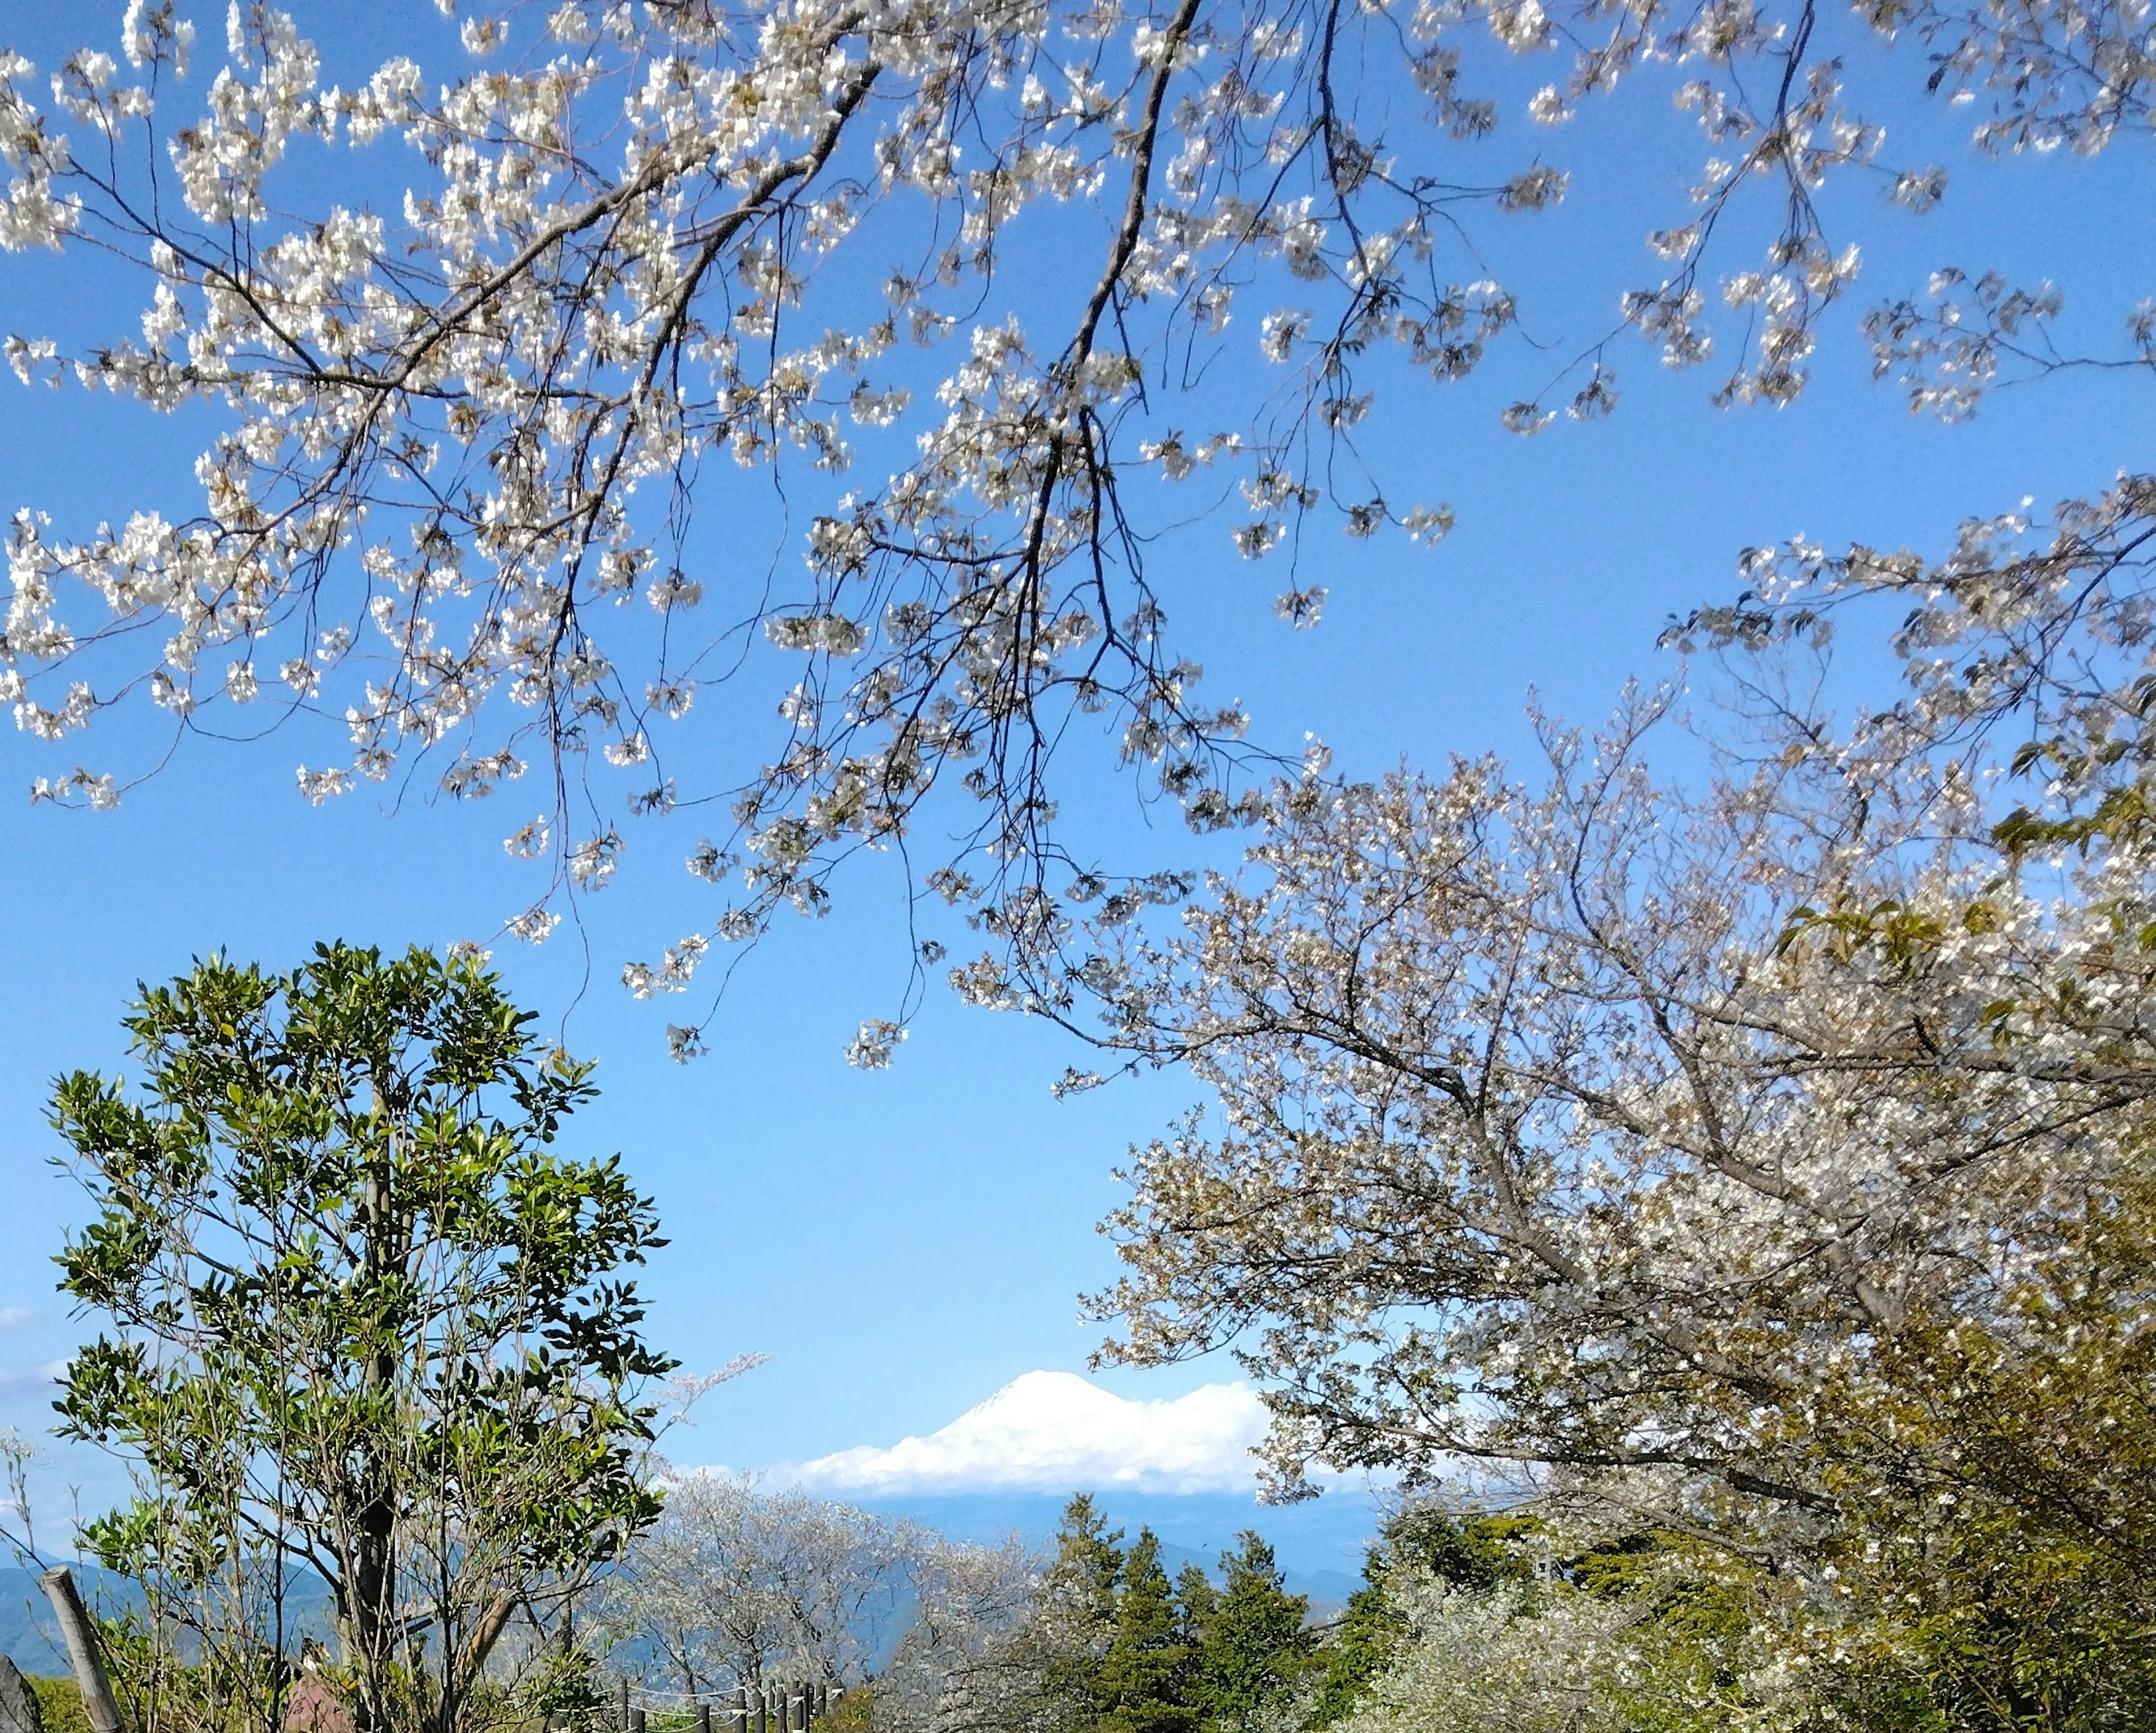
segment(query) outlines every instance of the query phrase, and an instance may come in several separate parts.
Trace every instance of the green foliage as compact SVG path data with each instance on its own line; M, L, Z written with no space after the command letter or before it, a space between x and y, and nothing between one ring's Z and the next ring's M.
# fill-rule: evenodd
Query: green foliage
M90 1723L79 1685L72 1678L24 1675L38 1705L44 1733L90 1733Z
M1875 1622L1850 1643L1851 1660L1822 1672L1821 1708L1843 1725L1885 1733L2119 1733L2156 1725L2156 1643L2151 1643L2153 1594L2146 1579L2118 1558L2001 1522L1969 1525L1935 1556L1922 1604Z
M1194 1648L1202 1647L1217 1608L1219 1595L1204 1570L1195 1561L1190 1561L1178 1572L1176 1586L1176 1607L1178 1632L1184 1646Z
M142 1653L121 1644L123 1686L176 1675L163 1649L175 1641L253 1725L275 1725L280 1688L254 1677L264 1644L289 1639L295 1579L311 1572L331 1592L341 1667L362 1733L397 1713L444 1730L461 1726L495 1641L516 1607L557 1607L657 1510L641 1467L654 1412L641 1391L674 1364L644 1345L635 1286L620 1273L664 1242L618 1159L571 1160L552 1147L567 1117L593 1095L589 1066L543 1046L494 977L472 962L336 946L282 976L212 958L169 985L146 990L125 1021L141 1072L139 1089L84 1072L58 1083L53 1112L95 1211L60 1256L63 1289L111 1326L74 1358L58 1404L65 1434L107 1445L135 1465L138 1497L85 1529L98 1561L144 1584L151 1610Z
M1080 1493L1066 1505L1055 1540L1057 1552L1048 1573L1045 1598L1058 1633L1043 1664L1041 1683L1049 1699L1064 1705L1090 1724L1102 1711L1099 1670L1115 1631L1117 1597L1124 1562L1121 1530L1111 1531L1090 1495Z
M1116 1599L1115 1633L1100 1664L1095 1691L1102 1710L1099 1724L1106 1733L1194 1733L1199 1717L1188 1696L1195 1652L1188 1639L1189 1622L1178 1607L1159 1558L1159 1543L1149 1528L1142 1528L1124 1561L1122 1586Z
M1065 1509L1050 1576L1049 1602L1070 1623L1045 1684L1084 1726L1104 1733L1244 1733L1283 1702L1310 1667L1314 1643L1306 1628L1307 1599L1286 1592L1270 1547L1253 1532L1221 1557L1222 1583L1217 1586L1194 1561L1185 1565L1172 1585L1161 1562L1158 1537L1144 1527L1127 1550L1089 1496L1079 1495Z
M1057 1553L1050 1576L1059 1589L1074 1599L1086 1617L1105 1623L1112 1620L1124 1564L1121 1529L1110 1532L1091 1494L1075 1494L1065 1508L1056 1540Z
M1534 1561L1524 1545L1543 1532L1545 1525L1535 1516L1516 1514L1455 1514L1435 1507L1410 1506L1387 1524L1383 1531L1385 1557L1389 1563L1412 1565L1455 1587L1486 1592L1504 1584L1528 1581L1534 1575Z
M1404 1635L1406 1628L1386 1591L1378 1581L1381 1555L1373 1549L1365 1563L1365 1583L1353 1592L1313 1658L1318 1680L1312 1722L1313 1728L1327 1727L1349 1713L1366 1684L1378 1674Z
M1220 1733L1248 1733L1266 1710L1281 1702L1308 1668L1313 1643L1306 1628L1308 1610L1307 1597L1286 1592L1270 1546L1254 1531L1245 1531L1235 1550L1221 1555L1224 1583L1202 1635L1196 1696L1207 1725Z
M549 1645L520 1683L519 1699L523 1707L547 1727L562 1720L577 1726L607 1707L612 1699L608 1682L595 1658L580 1644L572 1642Z
M832 1707L822 1725L826 1733L870 1733L873 1724L874 1686L867 1684L852 1686Z
M1583 1691L1580 1723L1633 1733L1716 1733L1733 1725L1868 1733L2118 1733L2156 1725L2156 1663L2148 1588L2116 1560L2017 1523L1964 1521L1929 1540L1923 1575L1897 1567L1902 1604L1878 1609L1864 1585L1768 1572L1679 1535L1647 1532L1617 1535L1539 1564L1524 1542L1551 1538L1534 1519L1440 1519L1396 1523L1369 1558L1365 1583L1327 1637L1313 1727L1353 1720L1360 1733L1431 1723L1450 1730L1470 1700L1495 1705L1489 1725L1522 1733L1556 1691Z
M1413 1509L1395 1519L1368 1558L1365 1584L1328 1637L1313 1726L1338 1724L1348 1733L1720 1733L1731 1726L1789 1729L1787 1692L1763 1680L1755 1628L1768 1600L1756 1592L1765 1574L1672 1536L1621 1535L1558 1556L1552 1525L1536 1515L1466 1516Z
M1530 1580L1534 1566L1522 1543L1542 1531L1542 1523L1528 1515L1455 1515L1435 1506L1409 1506L1386 1520L1378 1545L1366 1556L1363 1585L1355 1592L1312 1658L1318 1678L1312 1725L1324 1728L1348 1715L1368 1683L1381 1670L1407 1633L1407 1626L1386 1586L1392 1571L1404 1566L1419 1570L1453 1586L1482 1591Z

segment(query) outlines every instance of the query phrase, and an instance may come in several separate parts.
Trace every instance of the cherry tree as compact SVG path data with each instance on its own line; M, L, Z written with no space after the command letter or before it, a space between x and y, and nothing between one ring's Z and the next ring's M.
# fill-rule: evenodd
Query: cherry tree
M629 1550L606 1586L603 1618L614 1638L641 1646L687 1698L803 1677L858 1684L896 1640L921 1561L948 1545L914 1525L786 1489L760 1490L752 1479L714 1470L678 1471L661 1466L666 1502L654 1523Z
M1656 774L1658 746L1684 759L1670 692L1636 692L1598 733L1540 723L1546 764L1524 776L1487 759L1344 783L1316 763L1269 789L1244 866L1174 921L1114 900L999 971L1002 995L1083 1031L1124 1063L1187 1063L1215 1103L1134 1154L1132 1201L1111 1219L1127 1273L1097 1304L1121 1324L1110 1358L1152 1365L1225 1346L1270 1387L1272 1470L1293 1493L1312 1463L1502 1484L1715 1550L1834 1612L1820 1655L1854 1653L1848 1618L1932 1629L1940 1653L2113 1608L2097 1678L2146 1621L2156 1530L2149 1482L2149 1111L2156 1099L2148 484L2132 478L2041 528L2016 518L1971 526L1944 560L1796 545L1753 557L1747 600L1702 611L1672 636L1728 657L1722 705L1692 713L1717 748L1712 776ZM1838 674L1827 655L1836 632L1885 614L1905 681L1885 694Z
M444 66L398 55L339 85L297 19L254 0L230 5L218 66L177 0L138 0L116 46L83 48L46 77L18 54L0 61L1 244L114 262L141 285L141 327L69 353L33 329L7 340L16 373L207 417L197 507L90 528L16 517L0 681L20 726L59 753L40 795L109 807L149 763L67 763L74 736L114 707L148 706L180 734L247 706L249 724L293 716L299 790L318 803L393 775L469 800L540 774L506 840L546 874L506 931L534 941L617 871L633 818L715 803L722 814L686 865L727 892L663 955L623 971L639 995L685 990L714 943L754 934L779 907L822 908L837 863L860 848L901 849L925 889L1009 936L1098 885L1058 841L1055 759L1091 739L1209 827L1253 811L1241 709L1203 701L1193 650L1170 639L1148 546L1195 511L1259 560L1327 519L1349 535L1435 541L1452 513L1386 472L1377 434L1430 387L1476 373L1516 332L1522 294L1480 265L1482 224L1560 201L1568 177L1542 155L1630 80L1666 85L1705 136L1699 183L1650 239L1661 262L1612 306L1607 332L1557 362L1522 348L1533 382L1502 416L1517 431L1610 412L1624 333L1670 366L1707 368L1718 401L1783 403L1803 389L1822 311L1850 291L1860 253L1821 213L1843 180L1922 211L1945 190L1943 168L1890 157L1876 113L1928 90L1970 105L1975 149L2098 149L2147 124L2147 64L2139 9L1978 0L1866 4L1838 22L1806 0L686 0L466 7ZM1871 344L1924 406L1956 415L1995 377L2060 361L2039 339L2056 296L1948 274L1866 321ZM716 558L707 520L740 506L739 465L770 481L806 567ZM739 675L779 707L766 742L706 741L687 723L699 695ZM1313 624L1326 596L1289 574L1279 612ZM948 787L934 847L914 859L922 804ZM880 1063L899 1030L873 1024L855 1057ZM1126 889L1173 899L1179 881L1140 877Z

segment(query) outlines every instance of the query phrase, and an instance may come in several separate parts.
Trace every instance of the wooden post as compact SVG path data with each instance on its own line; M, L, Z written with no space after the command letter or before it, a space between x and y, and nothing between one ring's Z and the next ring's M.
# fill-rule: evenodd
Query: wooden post
M748 1694L745 1686L737 1685L732 1696L727 1716L728 1733L748 1733Z
M768 1720L768 1700L767 1692L760 1684L752 1691L752 1715L755 1733L770 1733Z
M619 1733L630 1733L630 1684L625 1674L619 1681L617 1728Z
M61 1628L63 1638L93 1733L122 1733L123 1725L103 1664L94 1629L69 1568L63 1566L45 1571L40 1579Z
M639 1705L630 1710L630 1733L646 1733L646 1710Z
M713 1733L711 1705L707 1702L701 1702L697 1709L697 1721L698 1733Z
M0 1733L44 1733L42 1712L32 1687L6 1654L0 1654Z
M819 1681L815 1688L814 1718L819 1720L828 1719L829 1705L828 1681Z

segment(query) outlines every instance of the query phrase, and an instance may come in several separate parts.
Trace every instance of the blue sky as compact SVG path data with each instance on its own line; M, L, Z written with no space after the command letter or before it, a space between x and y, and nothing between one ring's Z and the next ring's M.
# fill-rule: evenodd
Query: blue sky
M2147 163L2122 152L2097 164L2025 159L1966 170L1943 210L1921 225L1866 211L1867 275L1817 359L1815 389L1787 411L1713 411L1707 373L1664 376L1643 347L1615 351L1625 401L1613 420L1519 440L1497 430L1496 407L1537 383L1532 356L1462 391L1395 399L1387 440L1459 512L1458 531L1433 553L1397 543L1312 543L1305 573L1332 590L1322 628L1298 635L1272 618L1281 574L1237 561L1216 522L1162 545L1152 568L1214 693L1249 701L1265 739L1291 747L1313 730L1358 774L1457 752L1519 751L1528 689L1559 712L1592 717L1630 676L1676 673L1654 641L1667 615L1728 594L1738 549L1794 533L1938 548L1961 517L2092 490L2145 452L2156 416L2138 378L2082 376L2010 393L1958 429L1911 419L1892 385L1873 385L1851 327L1859 308L1947 261L2059 276L2081 328L2110 342L2156 252ZM543 949L496 952L516 991L599 1061L603 1095L578 1135L624 1154L659 1201L673 1242L647 1276L654 1334L695 1368L759 1350L770 1363L710 1398L673 1448L685 1462L792 1465L934 1433L1024 1373L1081 1370L1100 1329L1078 1319L1075 1297L1114 1273L1094 1224L1116 1200L1115 1164L1198 1094L1187 1078L1154 1076L1056 1103L1047 1083L1081 1056L1055 1031L930 997L894 1070L852 1072L840 1053L859 1021L888 1010L904 983L897 883L870 862L828 920L783 926L742 966L696 1065L670 1064L661 1032L671 1006L634 1004L613 984L618 965L696 924L676 862L696 841L693 820L654 839L588 911L588 959L567 930ZM47 1082L64 1068L120 1063L116 1019L135 980L172 974L208 949L289 964L319 938L432 945L491 930L534 893L529 873L500 849L501 815L360 795L316 810L293 791L299 743L193 743L111 816L29 806L30 778L67 768L13 731L0 733L0 805L9 879L0 918L8 986L0 1010L0 1424L43 1427L49 1369L79 1338L51 1291L49 1257L80 1206L42 1120ZM1643 96L1599 136L1558 135L1543 149L1575 172L1571 203L1499 243L1545 263L1525 284L1538 333L1576 341L1606 325L1618 290L1649 274L1639 234L1681 208L1691 138ZM143 506L186 514L187 431L102 399L27 390L0 383L0 507L38 506L75 533ZM63 261L0 256L0 329L28 334L131 325L129 303L81 293ZM0 39L49 63L59 23L111 46L122 6L0 1ZM1161 1403L1237 1376L1228 1364L1100 1377L1118 1397ZM360 57L438 30L430 8L383 6L346 49ZM1146 820L1122 791L1088 799L1101 834L1135 851ZM96 1463L55 1454L50 1480L109 1486ZM1946 125L1936 111L1891 116L1920 135Z

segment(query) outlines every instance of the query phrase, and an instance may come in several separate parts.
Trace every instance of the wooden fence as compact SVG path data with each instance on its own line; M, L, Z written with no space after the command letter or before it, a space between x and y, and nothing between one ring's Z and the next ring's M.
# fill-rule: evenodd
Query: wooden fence
M826 1681L798 1681L783 1684L742 1685L715 1703L707 1700L693 1704L697 1733L805 1733L813 1724L825 1720L845 1695L844 1687ZM632 1702L632 1684L625 1678L620 1680L614 1726L617 1733L648 1733L647 1707ZM667 1717L678 1724L682 1712L677 1710Z
M670 1728L683 1733L692 1715L696 1733L722 1733L717 1723L723 1719L725 1733L807 1733L813 1725L826 1720L846 1694L844 1686L824 1680L740 1686L718 1701L682 1698L678 1707L659 1710L662 1733ZM103 1665L99 1641L69 1569L62 1566L45 1572L41 1579L60 1626L92 1733L124 1733L123 1723ZM649 1733L647 1706L632 1702L632 1683L625 1677L619 1679L613 1733ZM317 1728L350 1728L351 1720L341 1706L331 1704L331 1719L315 1723ZM13 1665L0 1658L0 1684Z

